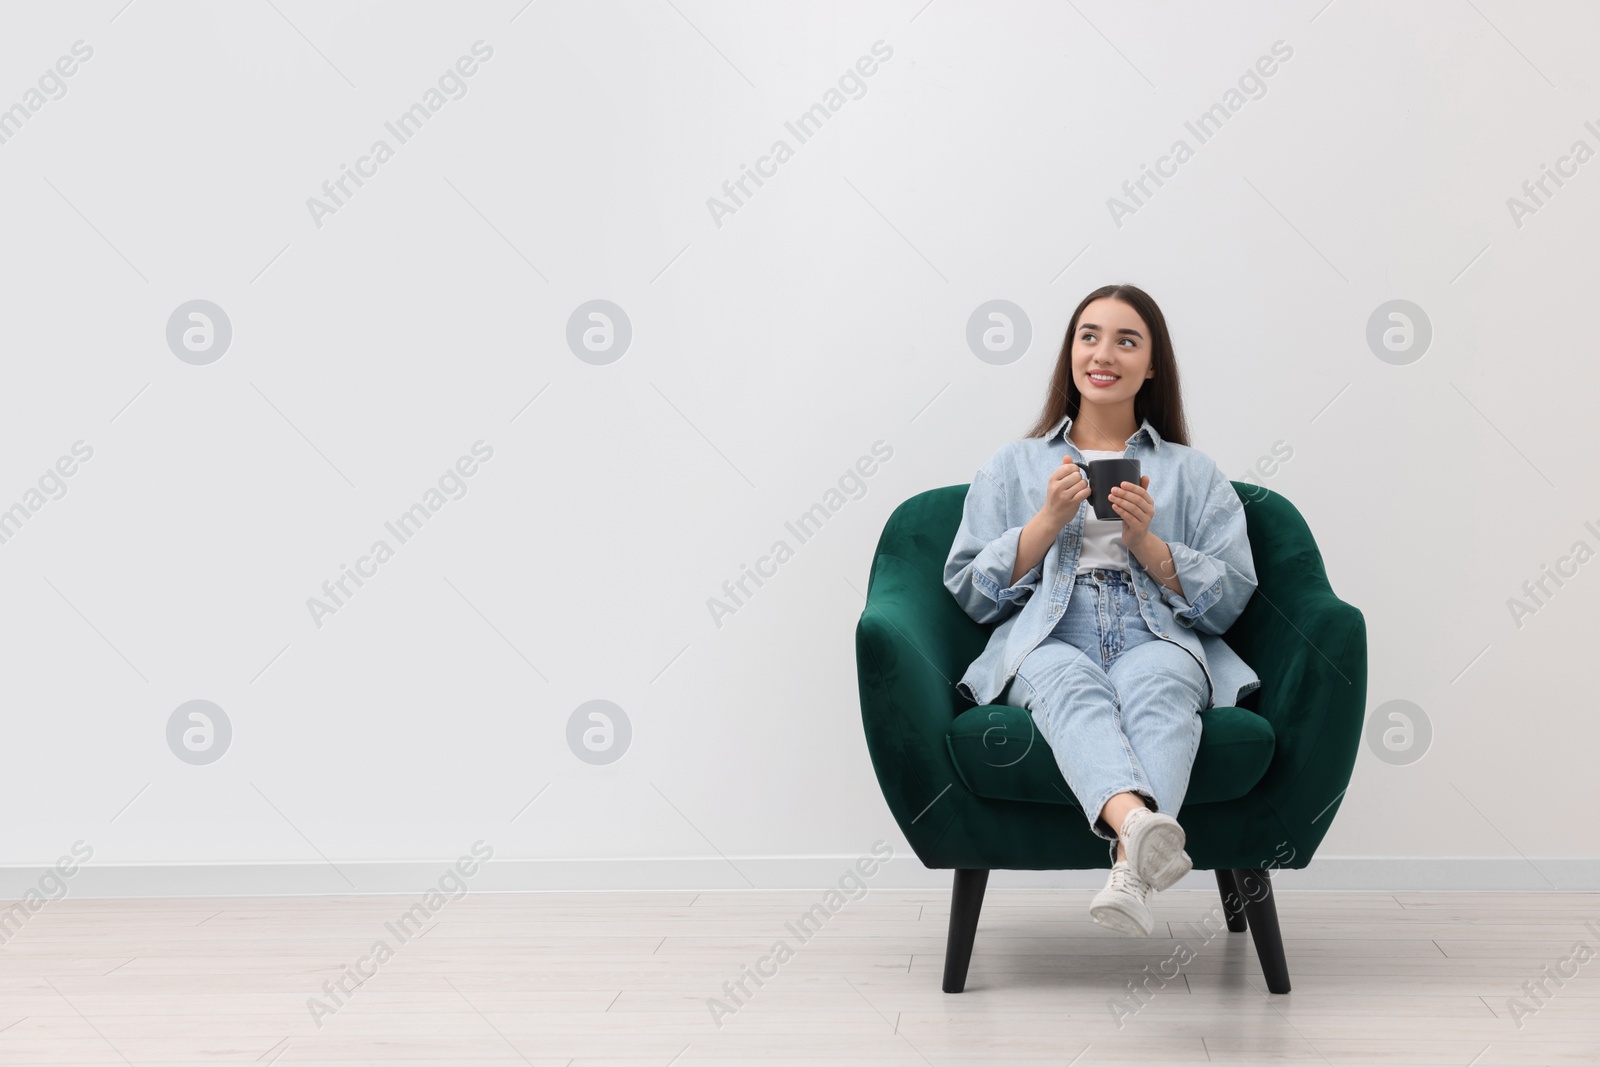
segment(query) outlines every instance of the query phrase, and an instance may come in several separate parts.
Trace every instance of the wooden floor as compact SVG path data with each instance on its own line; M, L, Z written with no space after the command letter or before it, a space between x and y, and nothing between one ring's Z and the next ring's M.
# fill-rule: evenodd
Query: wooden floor
M0 1064L353 1064L686 1067L698 1064L924 1065L1257 1063L1494 1065L1600 1063L1600 957L1600 894L1283 892L1278 899L1294 992L1266 994L1249 935L1223 931L1215 894L1173 891L1155 896L1156 935L1138 940L1097 928L1086 914L1090 891L989 890L966 993L940 992L948 897L944 892L875 890L841 908L804 942L790 928L823 892L472 894L444 905L419 937L395 925L413 898L395 896L51 901L0 945ZM794 952L766 979L738 1004L722 990L784 939ZM1577 970L1540 1005L1522 987L1547 967ZM372 976L335 1000L322 987L356 965ZM1530 1013L1518 1025L1508 1001L1519 996ZM733 1013L714 1021L709 999L722 999ZM316 996L330 1009L318 1022L306 1002ZM393 954L363 964L381 939ZM1127 992L1140 980L1150 989L1140 1001Z

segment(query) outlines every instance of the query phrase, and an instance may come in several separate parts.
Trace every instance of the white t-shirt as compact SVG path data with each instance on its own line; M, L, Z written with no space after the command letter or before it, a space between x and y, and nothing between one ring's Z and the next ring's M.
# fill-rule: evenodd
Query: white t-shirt
M1081 535L1082 547L1076 574L1097 568L1114 569L1131 572L1128 552L1122 541L1122 520L1120 516L1107 520L1097 519L1091 501L1087 499L1080 505L1086 514ZM1113 451L1080 449L1086 463L1099 459L1124 458L1126 450ZM1087 481L1088 471L1082 472Z

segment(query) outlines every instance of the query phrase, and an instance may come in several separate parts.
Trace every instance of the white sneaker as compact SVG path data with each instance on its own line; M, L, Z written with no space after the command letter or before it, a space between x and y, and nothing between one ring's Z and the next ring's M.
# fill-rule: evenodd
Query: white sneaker
M1140 806L1129 812L1119 832L1128 864L1155 890L1166 890L1192 869L1192 860L1184 850L1186 836L1180 824L1172 816Z
M1095 922L1124 934L1136 936L1149 936L1155 924L1148 902L1151 886L1124 860L1118 860L1112 867L1107 885L1091 900L1090 913Z

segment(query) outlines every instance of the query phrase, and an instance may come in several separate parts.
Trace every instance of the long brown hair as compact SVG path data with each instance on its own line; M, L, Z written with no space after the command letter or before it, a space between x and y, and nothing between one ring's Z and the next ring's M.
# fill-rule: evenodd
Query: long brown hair
M1146 292L1131 284L1112 284L1096 289L1083 298L1071 317L1044 405L1038 420L1025 437L1043 437L1067 414L1077 417L1082 396L1072 376L1071 351L1078 324L1086 306L1096 300L1109 297L1128 305L1141 317L1149 331L1149 346L1154 377L1145 379L1134 399L1134 417L1136 422L1147 419L1163 440L1187 446L1189 442L1182 402L1178 371L1169 332L1160 308Z

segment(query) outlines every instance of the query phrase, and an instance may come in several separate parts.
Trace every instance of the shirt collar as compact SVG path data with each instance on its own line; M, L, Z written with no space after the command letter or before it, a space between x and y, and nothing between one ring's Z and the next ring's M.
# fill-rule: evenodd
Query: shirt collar
M1141 421L1141 425L1128 440L1127 444L1130 445L1142 435L1148 439L1158 453L1162 439L1147 418ZM1069 415L1063 416L1046 437L1046 441L1053 441L1059 438L1064 440L1073 418Z

